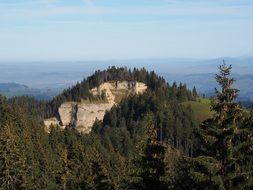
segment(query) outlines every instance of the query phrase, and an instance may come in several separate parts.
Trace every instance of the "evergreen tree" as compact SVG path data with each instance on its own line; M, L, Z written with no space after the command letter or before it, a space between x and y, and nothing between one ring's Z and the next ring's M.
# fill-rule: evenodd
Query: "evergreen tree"
M245 136L245 127L243 123L242 111L239 105L235 101L235 99L238 95L238 90L231 87L234 81L234 79L230 77L232 67L223 63L219 68L219 74L216 75L216 80L221 87L221 91L216 90L216 100L212 107L215 114L214 118L206 120L200 127L198 134L201 144L201 149L199 150L199 154L194 160L194 166L191 173L193 179L196 184L196 189L240 189L248 184L248 182L252 177L252 171L247 171L247 166L244 164L248 164L252 158L252 147L248 146L249 140L243 137ZM247 161L244 159L250 159Z
M28 167L26 163L26 158L24 155L20 146L18 136L15 135L11 130L11 129L10 125L6 125L0 129L0 183L0 187L4 189L10 190L11 189L25 189L29 187L28 184L29 180L27 175ZM29 184L31 188L31 186L33 185Z
M136 177L141 180L136 183L136 189L167 189L168 180L164 180L168 176L165 170L170 167L169 174L175 167L169 165L170 160L165 164L165 143L169 143L182 150L189 152L193 127L192 117L189 111L185 106L177 102L192 100L192 93L183 84L170 86L163 78L158 76L153 72L149 72L144 69L134 69L133 71L122 68L112 67L105 71L98 71L93 75L72 87L64 91L50 102L38 101L29 97L17 97L9 99L0 96L0 184L2 189L111 189L128 189L132 182L127 174L127 169L140 171ZM90 89L96 87L104 82L123 81L128 80L133 86L136 81L144 82L148 87L146 93L139 95L132 95L128 96L106 113L103 121L96 122L90 134L80 134L75 130L68 128L64 130L54 127L49 134L43 130L43 119L53 116L58 117L57 112L59 106L66 101L78 101L85 100L90 101L103 99L104 94L100 97L94 96L90 93ZM138 154L138 163L132 167L125 167ZM184 179L181 174L175 174L175 179ZM141 140L143 144L141 151L137 147ZM179 162L171 163L181 165L181 158ZM171 187L173 186L173 181L169 180ZM183 180L179 180L176 184L181 184ZM153 118L147 119L148 114ZM155 134L158 129L159 135ZM185 170L177 167L181 171Z
M194 85L192 92L193 97L196 98L198 97L198 94L195 86Z
M162 180L166 185L166 189L169 190L178 190L193 189L193 185L191 179L190 180L189 175L190 163L188 157L184 156L179 150L171 148L172 147L168 145L166 148L164 157L165 169L165 173L162 178Z
M154 124L149 123L146 130L146 141L143 152L140 158L136 163L139 170L137 168L137 174L139 178L139 180L137 183L133 184L133 188L136 189L140 189L151 190L155 189L160 190L165 189L166 185L162 179L162 177L165 173L165 165L164 160L165 150L165 146L160 143L157 139L157 134L156 130L153 125Z
M69 166L68 151L65 149L64 149L61 154L60 157L60 159L62 163L62 172L60 174L60 180L61 188L62 190L66 190L67 188L67 184L69 179L70 171Z
M113 190L115 189L111 179L110 176L109 172L104 161L101 157L97 151L95 151L92 156L93 156L92 160L91 161L91 172L93 179L94 189L99 190Z

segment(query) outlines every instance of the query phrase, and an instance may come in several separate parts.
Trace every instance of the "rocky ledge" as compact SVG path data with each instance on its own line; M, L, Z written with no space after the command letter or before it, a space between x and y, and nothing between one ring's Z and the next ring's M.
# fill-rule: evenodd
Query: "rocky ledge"
M90 133L93 125L96 120L101 120L104 118L105 112L109 110L123 98L131 94L141 94L146 91L147 87L144 83L138 82L118 81L116 82L107 82L102 84L98 87L90 90L93 95L101 95L101 93L105 93L106 97L108 103L91 103L67 102L62 104L58 109L59 116L59 120L56 118L49 118L44 121L46 131L50 133L50 126L58 126L63 129L67 126L71 126L75 128L80 132L85 134Z

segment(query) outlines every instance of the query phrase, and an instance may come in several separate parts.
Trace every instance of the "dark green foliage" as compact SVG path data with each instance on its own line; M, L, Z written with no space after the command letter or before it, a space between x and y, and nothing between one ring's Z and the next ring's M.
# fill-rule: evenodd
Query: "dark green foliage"
M188 187L192 187L189 175L189 162L186 156L193 156L196 145L194 133L195 125L191 108L178 103L195 99L192 92L188 90L185 85L175 83L171 86L153 72L149 72L144 69L129 69L112 67L105 71L99 71L56 97L51 102L37 101L29 97L18 97L8 100L0 96L0 120L1 148L0 162L16 159L8 167L15 172L13 184L9 189L20 189L24 188L41 189L129 189L131 185L136 188L149 189L184 189ZM88 135L84 135L71 128L63 130L54 127L49 134L44 131L42 122L45 117L56 116L58 107L65 101L80 101L84 99L90 101L98 99L103 101L104 97L93 97L88 90L104 82L111 81L122 81L124 80L145 82L149 89L142 95L132 95L124 99L116 106L106 113L104 120L95 122L92 132ZM4 181L9 178L4 175L8 169L1 164L0 178L6 188ZM251 120L247 120L246 124L250 128L252 124ZM246 134L240 138L245 138Z
M156 75L154 71L148 72L145 68L139 69L134 68L133 70L129 70L124 67L117 68L113 66L108 68L108 69L103 71L97 70L92 76L83 79L83 81L68 89L63 91L60 95L56 96L50 103L51 109L53 114L57 114L57 110L60 105L64 102L69 101L76 101L87 100L91 101L93 100L100 99L104 100L105 98L103 94L99 97L95 97L88 91L93 88L96 87L105 82L112 81L125 81L123 80L135 82L136 81L145 83L149 88L153 92L162 99L167 97L168 98L180 101L185 101L194 99L192 92L187 89L186 85L180 84L178 88L175 82L174 85L176 86L170 87L162 77Z
M23 189L27 188L29 184L28 177L28 167L26 159L22 147L20 146L18 136L17 136L11 131L11 127L8 125L6 125L2 127L0 134L0 183L0 187L4 189Z
M195 85L192 91L193 97L196 98L198 97L198 95Z
M216 75L216 79L221 87L221 91L216 90L217 95L216 100L212 107L212 108L216 114L214 118L206 121L201 125L198 133L201 144L201 148L199 151L199 156L194 159L194 166L191 173L197 189L252 189L252 167L251 167L253 159L252 144L252 126L249 121L245 123L245 119L243 116L240 106L234 101L238 94L238 90L231 87L234 81L235 80L230 78L231 66L227 66L225 63L219 67L219 74Z
M194 141L193 131L194 127L193 115L190 109L180 105L176 102L173 102L169 99L162 101L155 93L149 92L141 96L134 96L127 98L123 101L116 107L112 108L110 112L106 113L101 129L100 133L104 134L104 131L109 131L112 135L117 131L123 133L122 128L128 130L123 132L125 134L119 134L115 136L120 139L120 136L125 136L125 140L130 138L134 140L144 132L140 129L138 127L141 123L147 114L151 114L154 121L155 127L158 131L158 137L160 141L171 144L173 146L183 151L187 155L191 154L191 151ZM134 144L128 143L126 147L126 141L119 140L117 144L113 143L115 148L121 147L118 149L121 153L125 152L129 152L134 149L130 147Z
M165 173L165 165L164 161L165 147L162 143L158 142L157 137L156 129L151 125L153 124L149 124L146 129L146 136L147 140L145 140L145 142L143 150L139 160L137 161L136 166L140 169L139 174L137 174L140 179L137 183L132 185L134 189L145 189L149 190L156 189L160 190L165 189L166 186L161 179L162 175L163 177Z
M11 98L8 100L12 107L22 107L23 111L27 112L25 113L30 115L36 118L36 120L41 121L43 121L44 118L48 118L51 114L52 116L52 111L50 106L47 101L37 100L32 97L26 96L18 96L20 97L15 97Z

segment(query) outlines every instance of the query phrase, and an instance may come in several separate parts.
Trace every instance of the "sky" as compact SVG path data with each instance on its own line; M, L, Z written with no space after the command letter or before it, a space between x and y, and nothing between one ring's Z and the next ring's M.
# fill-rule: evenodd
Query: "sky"
M224 57L253 56L253 0L247 0L0 0L0 61L68 61L134 59L165 58L211 58Z

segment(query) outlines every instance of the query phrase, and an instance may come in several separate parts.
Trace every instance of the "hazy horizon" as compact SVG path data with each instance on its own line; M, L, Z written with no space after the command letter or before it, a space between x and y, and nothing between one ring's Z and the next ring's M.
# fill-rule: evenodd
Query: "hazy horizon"
M69 87L81 81L85 77L92 75L97 70L102 70L106 69L110 66L133 68L140 68L144 67L149 71L153 70L158 74L162 76L171 84L175 81L185 83L186 83L189 89L196 85L198 92L212 94L216 85L214 77L218 67L222 62L224 58L214 59L178 59L174 58L172 59L149 59L127 60L95 61L48 62L44 61L38 62L7 62L9 63L0 62L0 65L2 73L0 77L0 83L16 83L26 85L30 88L39 89L48 94L48 90L51 97L59 93L64 89ZM236 80L236 85L241 91L241 97L253 100L253 96L251 91L253 82L253 57L238 57L236 58L225 58L226 64L232 64L233 68L232 73ZM19 87L17 92L20 92Z
M248 95L253 83L253 40L252 36L253 30L253 2L249 0L190 0L186 1L178 0L129 0L125 1L109 0L105 1L95 0L1 0L0 5L0 66L2 73L0 77L0 83L13 83L23 84L35 89L53 89L57 92L72 85L93 73L98 69L102 70L112 66L116 66L132 68L138 68L145 67L148 71L153 70L171 83L175 81L186 83L190 88L195 84L199 91L209 92L214 87L213 76L223 59L229 64L233 64L233 74L236 78L243 92ZM207 89L203 81L209 84L211 89Z

